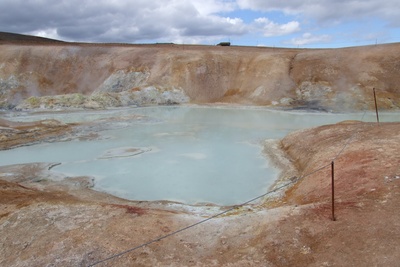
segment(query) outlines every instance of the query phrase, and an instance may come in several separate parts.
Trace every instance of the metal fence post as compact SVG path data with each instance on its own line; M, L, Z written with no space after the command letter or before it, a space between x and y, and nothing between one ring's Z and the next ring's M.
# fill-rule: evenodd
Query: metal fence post
M331 187L332 197L332 221L336 221L335 215L334 212L334 161L332 161L331 164L331 185L332 189Z
M379 124L379 120L378 109L376 95L375 88L373 88L374 98L375 106L377 121L378 125Z

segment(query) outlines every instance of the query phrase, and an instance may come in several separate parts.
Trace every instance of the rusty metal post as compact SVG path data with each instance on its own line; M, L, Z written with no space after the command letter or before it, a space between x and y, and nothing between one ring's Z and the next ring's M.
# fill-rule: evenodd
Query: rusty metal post
M377 119L377 123L379 124L379 120L378 109L376 95L375 88L373 88L374 97L375 105L376 115Z
M332 221L336 221L336 220L334 212L334 161L332 161L331 164L331 179L332 195Z

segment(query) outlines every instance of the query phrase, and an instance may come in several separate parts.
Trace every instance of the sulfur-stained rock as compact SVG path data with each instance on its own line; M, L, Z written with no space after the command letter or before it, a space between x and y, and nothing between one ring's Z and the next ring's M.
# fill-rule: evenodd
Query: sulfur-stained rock
M228 50L222 47L209 46L149 45L87 45L66 43L56 45L40 45L36 43L22 45L6 43L1 45L0 56L1 67L0 76L0 107L21 109L42 108L60 109L72 107L92 107L97 108L133 105L152 105L178 103L231 103L251 105L276 106L338 111L374 109L372 89L377 88L378 104L381 109L400 109L399 90L400 80L396 63L400 61L400 43L382 45L332 49L295 49L243 47L232 47ZM98 106L92 103L86 104L91 101L97 102Z

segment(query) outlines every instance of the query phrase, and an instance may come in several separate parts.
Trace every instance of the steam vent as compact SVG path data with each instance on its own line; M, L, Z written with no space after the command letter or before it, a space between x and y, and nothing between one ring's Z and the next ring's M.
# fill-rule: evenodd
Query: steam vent
M225 42L215 45L187 45L168 43L134 45L122 44L72 43L37 37L0 32L0 266L319 266L398 266L400 253L400 43L329 49L294 49L271 47L244 47Z

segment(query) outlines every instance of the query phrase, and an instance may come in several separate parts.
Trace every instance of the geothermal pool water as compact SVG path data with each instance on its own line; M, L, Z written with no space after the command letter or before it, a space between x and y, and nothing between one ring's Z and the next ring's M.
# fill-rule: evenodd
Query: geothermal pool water
M282 138L289 132L299 129L347 120L375 121L375 113L332 114L328 113L279 111L256 108L239 108L183 106L163 107L130 108L101 111L62 113L18 114L11 113L5 116L8 120L23 121L31 121L43 119L55 119L65 122L99 122L98 126L93 128L101 137L94 140L45 143L0 151L0 165L6 165L36 162L56 162L61 164L51 170L64 173L70 176L81 176L86 175L95 177L95 189L128 199L145 201L162 200L176 201L188 204L205 203L212 203L220 205L232 205L241 203L266 192L276 179L278 171L269 164L262 152L262 140ZM398 121L398 114L386 113L380 116L381 121ZM119 120L133 114L142 115L141 119Z

